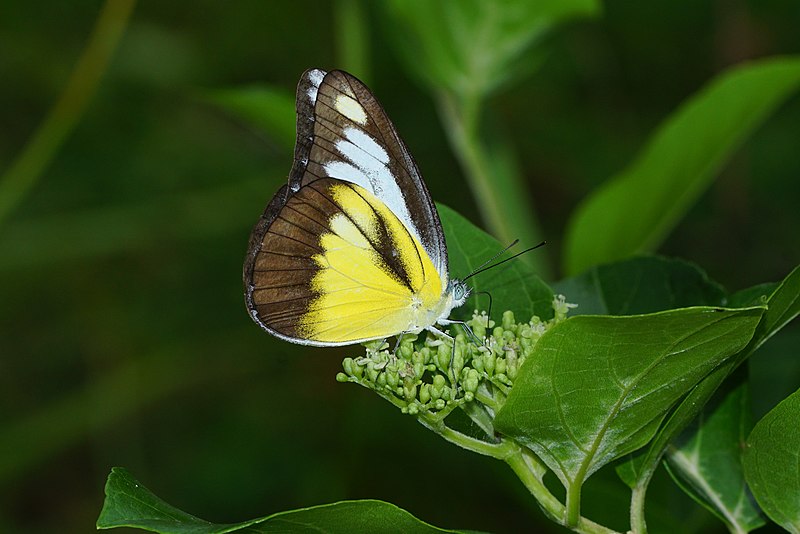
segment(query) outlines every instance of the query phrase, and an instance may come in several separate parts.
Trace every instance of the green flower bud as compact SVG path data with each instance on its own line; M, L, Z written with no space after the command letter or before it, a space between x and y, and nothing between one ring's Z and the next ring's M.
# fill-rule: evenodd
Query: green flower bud
M412 367L413 372L414 376L418 378L422 376L425 370L425 367L422 362L415 362Z
M434 376L433 381L431 388L431 394L434 399L439 399L442 395L443 391L446 386L446 378L442 375L438 374Z
M386 379L386 384L393 388L397 387L399 383L400 379L398 373L394 370L388 370L383 373Z
M452 369L455 374L455 376L459 376L464 366L463 348L460 350L457 349L453 359L453 369Z
M509 378L513 380L516 376L518 368L518 359L517 352L513 348L506 350L506 361L507 367L506 374L508 374Z
M425 346L426 347L421 348L418 353L422 360L426 365L430 363L432 358L432 355L431 350L429 347Z
M434 404L434 408L438 411L443 410L446 406L446 401L442 399L437 399Z
M509 378L512 382L516 379L518 373L518 369L515 362L515 365L511 366L509 366L507 370L507 374Z
M470 322L472 330L475 335L478 339L483 339L486 335L486 320L479 317Z
M484 356L483 365L486 373L491 376L494 372L496 363L496 357L494 353L490 353Z
M442 390L441 399L445 400L446 401L453 400L453 391L451 387L445 386Z
M501 326L496 326L493 330L491 335L497 339L502 339L503 335L503 327Z
M484 372L484 355L480 354L475 354L472 359L472 364L473 368L480 372Z
M354 375L354 369L355 363L353 359L348 357L343 360L342 365L345 372L349 375Z
M416 398L417 392L417 386L415 385L409 386L411 387L405 386L403 388L403 396L408 402L412 401Z
M439 368L443 370L448 370L449 368L452 352L451 347L443 343L437 347L437 363Z
M336 376L336 380L339 382L348 382L349 380L349 376L343 372L339 372Z
M410 415L417 415L419 412L419 408L417 404L415 403L410 403L406 408L404 412Z
M376 385L382 387L386 386L387 380L386 374L384 373L379 373L374 381Z
M467 402L472 402L474 399L474 393L470 391L466 391L464 395L464 400Z
M469 377L463 381L463 386L467 393L472 393L476 392L479 385L479 380L476 378Z
M513 312L508 310L503 313L501 322L503 329L510 329L514 327L516 323Z
M419 401L423 404L427 404L431 399L431 385L427 383L423 383L420 387L419 397Z
M398 353L400 357L407 360L411 358L415 351L414 342L416 340L416 336L404 336L402 340L398 349Z
M495 374L503 374L506 372L507 368L507 363L505 358L497 358L495 366Z
M380 371L376 369L372 362L367 364L367 377L370 382L377 383L379 376L383 376ZM385 376L384 378L384 384L385 382Z

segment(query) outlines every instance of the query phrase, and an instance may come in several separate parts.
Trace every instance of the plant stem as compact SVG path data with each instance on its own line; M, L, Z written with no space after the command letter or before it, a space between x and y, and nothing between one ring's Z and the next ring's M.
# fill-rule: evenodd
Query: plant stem
M56 103L20 154L0 180L0 225L22 200L38 179L82 114L89 100L94 93L122 34L135 4L135 0L107 0L98 18L89 41L77 63L64 90Z
M630 519L631 531L635 534L647 534L647 529L644 512L644 506L646 493L649 481L649 476L646 482L637 484L632 491L631 498Z
M566 520L567 508L556 498L552 494L543 483L543 479L546 469L533 454L510 438L502 438L499 444L491 444L465 435L448 427L443 420L432 421L423 416L418 418L421 424L438 434L448 441L473 452L505 461L515 473L536 500L545 514L557 523L567 526L576 532L587 534L618 534L617 532L578 515L571 525Z
M449 427L445 424L443 419L436 419L426 416L421 416L417 419L422 425L436 433L446 440L467 450L483 455L495 458L502 459L505 455L509 446L507 442L502 441L496 444L486 442L463 434Z
M566 518L567 510L564 505L553 496L543 483L544 466L530 453L524 448L518 446L516 452L504 459L535 498L543 511L548 517L559 524L567 526L576 532L588 534L620 534L615 531L582 517L578 516L574 524L567 524Z
M455 154L461 165L488 230L502 241L507 242L517 239L530 244L541 241L538 226L533 215L533 208L525 203L529 196L518 173L494 154L488 145L481 140L479 123L481 99L475 95L458 95L442 92L439 99L440 114ZM547 279L545 262L531 254L522 259L533 266Z

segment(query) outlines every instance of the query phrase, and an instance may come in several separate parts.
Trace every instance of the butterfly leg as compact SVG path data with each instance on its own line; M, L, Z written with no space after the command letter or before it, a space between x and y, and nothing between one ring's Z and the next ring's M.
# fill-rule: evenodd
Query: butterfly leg
M392 356L395 357L400 344L403 337L407 332L400 332L396 337L396 342L394 348L392 352Z
M456 324L460 325L464 329L468 336L472 338L476 343L478 345L484 345L485 341L478 338L474 333L471 328L467 323L463 321L446 319L441 319L438 324L447 325Z
M427 327L427 329L439 337L447 338L452 344L452 348L450 360L449 365L449 370L452 374L451 378L451 382L457 390L458 384L457 377L454 370L455 346L455 341L454 337L432 325ZM444 323L440 321L440 324L444 324Z

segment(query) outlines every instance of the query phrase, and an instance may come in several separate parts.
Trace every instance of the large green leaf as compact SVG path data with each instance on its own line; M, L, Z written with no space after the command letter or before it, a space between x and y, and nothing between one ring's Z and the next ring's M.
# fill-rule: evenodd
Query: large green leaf
M748 135L772 113L774 109L800 86L800 58L788 57L763 60L740 66L722 74L687 102L665 121L632 164L595 193L578 209L571 222L566 238L564 263L567 273L577 273L593 265L656 249L698 197L709 185L727 159Z
M796 268L777 286L767 299L761 298L768 286L763 284L737 293L730 300L745 302L756 302L766 304L767 308L748 346L733 358L726 360L695 387L688 394L668 417L650 444L645 448L632 454L628 460L616 467L621 479L637 492L644 494L651 478L657 467L668 444L694 420L726 378L754 351L788 322L800 313L800 268ZM643 500L634 505L640 507L645 505ZM636 513L643 514L643 508Z
M138 482L124 468L113 468L108 478L105 490L106 498L97 523L97 528L132 527L154 532L181 534L205 534L235 532L240 531L251 533L297 533L322 534L365 532L410 532L431 533L456 531L439 529L417 519L407 512L391 504L374 500L348 501L278 513L261 518L234 524L214 524L188 514L166 503Z
M748 439L744 454L744 467L747 481L757 501L766 514L774 521L790 532L800 533L800 389L778 405L756 424Z
M715 368L743 349L751 339L764 308L728 309L698 307L638 316L575 316L557 325L544 334L523 366L504 407L499 411L495 423L498 430L530 446L567 487L569 495L579 490L584 480L600 467L646 444L658 430L659 424L674 404Z
M731 532L748 532L765 524L764 519L749 492L745 481L741 458L744 443L752 427L749 398L749 390L745 373L737 373L741 377L735 387L725 389L722 395L717 395L719 402L709 404L700 415L667 452L667 465L673 478L686 492L727 524Z
M709 278L705 272L694 264L682 260L657 257L638 257L610 264L596 266L577 276L563 280L553 285L554 291L567 295L570 301L578 304L572 315L600 314L615 315L632 315L700 305L722 305L725 293L721 286Z
M497 316L507 310L513 311L518 319L527 321L534 314L545 320L553 316L553 292L537 275L532 267L519 260L513 260L505 264L469 279L468 283L473 289L473 294L465 305L459 310L454 310L454 315L463 318L470 317L473 309L487 310L488 300L486 296L475 295L476 291L485 291L491 294L494 308L492 315ZM503 249L503 245L453 210L442 204L437 204L447 242L451 277L462 278L468 275L480 265L494 256Z

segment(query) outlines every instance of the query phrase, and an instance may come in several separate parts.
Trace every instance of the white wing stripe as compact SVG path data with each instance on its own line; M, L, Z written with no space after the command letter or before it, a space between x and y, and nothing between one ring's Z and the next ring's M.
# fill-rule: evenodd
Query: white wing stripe
M335 147L350 163L339 161L331 161L324 164L325 173L329 176L356 184L368 190L381 199L415 237L418 241L422 241L419 232L413 223L400 187L388 166L390 159L385 149L381 146L367 133L351 127L346 127L343 132L347 140L341 139L336 141Z

